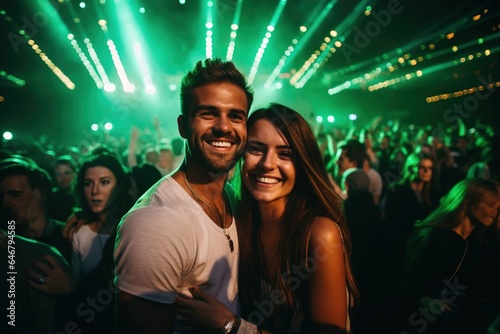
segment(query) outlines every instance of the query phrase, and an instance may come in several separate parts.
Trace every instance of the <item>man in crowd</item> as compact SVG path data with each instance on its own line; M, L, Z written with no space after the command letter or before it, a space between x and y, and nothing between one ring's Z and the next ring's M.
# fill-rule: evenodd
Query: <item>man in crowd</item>
M52 190L52 184L49 174L28 159L16 158L8 158L0 161L0 192L2 224L9 220L15 221L17 235L36 240L54 247L61 253L68 262L71 262L71 245L64 237L62 233L65 225L61 222L50 219L47 208L48 198Z

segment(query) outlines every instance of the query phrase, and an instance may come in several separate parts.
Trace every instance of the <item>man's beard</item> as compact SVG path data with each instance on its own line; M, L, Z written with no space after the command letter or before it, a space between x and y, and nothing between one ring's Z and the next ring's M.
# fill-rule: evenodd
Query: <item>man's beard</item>
M241 151L236 152L234 155L230 156L223 154L215 154L211 157L199 151L189 152L192 159L201 166L208 171L215 179L222 174L228 173L236 164L242 155Z

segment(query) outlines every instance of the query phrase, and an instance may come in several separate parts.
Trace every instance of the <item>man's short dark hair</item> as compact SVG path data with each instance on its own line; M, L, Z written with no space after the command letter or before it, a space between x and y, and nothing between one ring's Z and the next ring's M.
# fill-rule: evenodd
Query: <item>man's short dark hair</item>
M340 147L345 154L348 159L356 163L358 168L362 168L364 162L368 157L366 151L365 145L357 140L353 139L349 139L345 144Z
M44 195L43 198L47 198L52 190L52 182L48 173L43 169L34 163L28 160L17 158L8 158L0 161L0 181L10 176L17 175L23 175L27 177L30 188L37 189Z
M193 89L212 83L219 83L226 82L234 84L244 90L247 98L247 106L249 111L253 102L253 90L242 73L236 68L233 62L229 61L224 61L219 58L212 59L208 58L197 62L193 69L186 73L182 79L180 101L182 114L186 114L186 113L193 98Z

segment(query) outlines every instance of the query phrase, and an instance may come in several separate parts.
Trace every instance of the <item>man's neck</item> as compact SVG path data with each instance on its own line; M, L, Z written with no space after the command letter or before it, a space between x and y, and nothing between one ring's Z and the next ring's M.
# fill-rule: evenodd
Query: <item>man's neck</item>
M219 207L219 204L222 205L222 194L227 179L228 173L220 172L222 173L217 173L208 171L195 164L188 164L184 163L177 171L172 174L172 176L178 183L182 185L186 192L191 193L190 186L200 198L207 202L212 203ZM185 183L185 176L190 185Z
M30 222L22 228L22 235L29 238L38 238L44 235L45 230L46 230L50 223L50 221L44 216L46 215L38 215L39 218Z

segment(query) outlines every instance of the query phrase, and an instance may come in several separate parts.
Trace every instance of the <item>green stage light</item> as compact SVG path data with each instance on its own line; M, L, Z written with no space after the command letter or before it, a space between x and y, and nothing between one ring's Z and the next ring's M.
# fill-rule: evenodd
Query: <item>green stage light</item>
M106 122L104 125L105 130L109 131L112 130L113 126L111 122Z
M3 138L8 141L12 139L13 138L13 134L11 132L7 131L3 133Z

